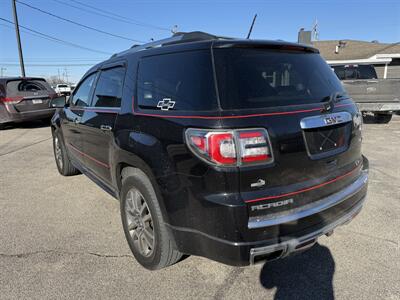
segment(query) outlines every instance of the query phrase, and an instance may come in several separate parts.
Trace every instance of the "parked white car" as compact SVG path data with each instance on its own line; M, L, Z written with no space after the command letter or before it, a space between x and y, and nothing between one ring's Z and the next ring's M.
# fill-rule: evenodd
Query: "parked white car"
M71 87L69 85L65 84L57 84L54 89L55 90L57 94L61 95L68 96L71 94Z

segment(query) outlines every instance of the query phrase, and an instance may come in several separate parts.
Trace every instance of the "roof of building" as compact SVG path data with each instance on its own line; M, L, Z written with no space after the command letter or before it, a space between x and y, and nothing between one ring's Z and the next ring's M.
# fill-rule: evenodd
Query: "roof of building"
M325 41L313 41L313 46L320 50L321 55L327 60L344 60L361 59L365 59L370 58L377 54L400 54L400 42L391 44L388 43L370 42L354 40L327 40ZM339 49L339 53L335 53L336 47L340 42L345 42L345 46Z

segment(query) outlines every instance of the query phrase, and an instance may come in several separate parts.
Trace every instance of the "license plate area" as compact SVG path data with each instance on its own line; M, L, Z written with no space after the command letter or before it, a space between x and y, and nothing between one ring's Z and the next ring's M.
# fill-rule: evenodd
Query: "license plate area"
M306 119L301 120L301 128L302 126L304 140L308 155L312 159L318 159L338 154L347 150L351 136L352 124L351 122L352 118L350 113L346 112L341 112L339 113L329 114L305 118Z
M33 99L32 102L32 104L42 104L43 102L43 100L41 99Z

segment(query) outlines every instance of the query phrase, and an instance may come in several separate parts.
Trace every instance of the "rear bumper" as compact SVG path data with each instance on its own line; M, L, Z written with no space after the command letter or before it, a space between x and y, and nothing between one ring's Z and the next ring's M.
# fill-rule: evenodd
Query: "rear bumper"
M178 249L184 253L202 256L230 265L241 266L247 265L262 261L283 257L293 252L303 250L313 245L319 236L328 235L337 227L347 223L359 213L363 205L367 193L368 179L368 161L364 157L364 166L357 179L337 193L332 194L296 211L290 211L282 215L265 219L248 219L245 225L241 221L237 210L230 211L229 220L208 218L200 221L208 224L212 223L216 230L221 230L225 232L227 237L235 233L237 238L233 240L215 236L195 229L166 224L175 239ZM220 210L221 218L223 215Z
M371 112L385 112L396 111L400 111L400 102L380 102L366 103L358 102L357 105L359 107L360 111Z
M0 124L3 123L21 122L28 121L38 120L52 117L55 111L55 109L53 108L37 110L30 111L24 112L17 112L13 109L12 111L4 106L0 106Z
M250 249L250 264L254 264L256 263L274 259L282 258L296 252L302 251L307 249L314 245L319 237L323 235L331 235L336 227L349 223L361 210L365 199L365 197L357 203L351 210L341 217L335 221L315 231L301 237L282 242L278 244L262 247L254 248Z

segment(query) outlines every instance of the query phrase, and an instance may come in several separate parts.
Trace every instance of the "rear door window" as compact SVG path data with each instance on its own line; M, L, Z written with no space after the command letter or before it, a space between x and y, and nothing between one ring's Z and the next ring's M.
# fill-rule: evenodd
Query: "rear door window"
M143 58L139 63L137 86L137 99L139 108L143 109L162 110L199 111L207 111L217 109L217 102L213 74L211 55L210 50L197 50L192 51L161 55Z
M358 68L358 78L361 79L377 79L377 75L375 69L372 65L359 65Z
M79 86L76 91L73 95L71 100L70 100L72 105L74 106L78 106L82 107L87 106L90 104L91 93L97 73L92 73L94 74L89 75Z
M95 90L94 95L92 106L97 107L120 107L122 95L124 78L125 76L125 67L116 67L101 71Z
M333 68L335 73L340 80L344 80L345 78L345 70L344 66L334 66Z

